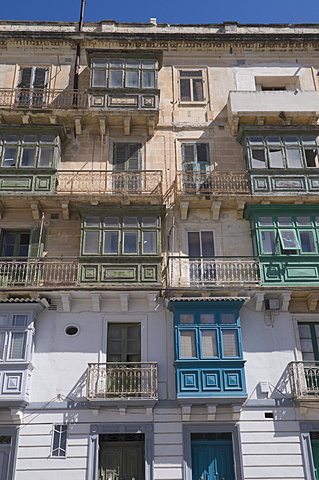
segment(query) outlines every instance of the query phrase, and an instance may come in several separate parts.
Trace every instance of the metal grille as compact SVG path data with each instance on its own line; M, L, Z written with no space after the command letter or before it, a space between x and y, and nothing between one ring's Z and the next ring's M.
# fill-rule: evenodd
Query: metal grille
M125 434L121 433L119 434L100 434L99 439L100 443L113 442L143 442L144 440L144 434L138 433L133 433Z

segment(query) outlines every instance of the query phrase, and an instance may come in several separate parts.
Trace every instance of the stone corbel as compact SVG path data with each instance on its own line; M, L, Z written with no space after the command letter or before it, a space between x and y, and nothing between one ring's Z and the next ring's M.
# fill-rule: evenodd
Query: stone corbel
M11 408L10 413L13 420L16 421L21 422L23 418L23 411L18 408Z
M118 408L119 414L119 415L124 416L125 416L126 412L126 407L122 407L124 406Z
M120 310L123 312L128 312L129 308L129 294L119 294L120 306Z
M147 295L148 299L148 308L150 312L153 311L155 311L157 303L157 296L156 292L155 294L152 293Z
M291 124L293 117L291 116L286 116L285 121L284 119L284 124L287 125L291 125Z
M213 200L212 203L211 207L212 215L213 220L219 220L220 212L221 207L222 203L221 201Z
M257 116L256 120L255 124L256 122L256 125L264 125L265 123L265 117L263 116Z
M21 115L21 119L23 124L29 124L31 123L31 119L30 115L26 114L27 115Z
M239 123L239 117L237 116L233 116L231 120L231 129L232 135L237 135Z
M92 410L92 415L96 417L99 416L99 409L92 409L91 412Z
M244 210L245 206L245 201L238 201L237 204L237 218L238 220L243 219Z
M181 219L183 220L187 220L189 206L189 202L185 201L186 202L180 202L180 209Z
M283 293L279 296L280 304L281 311L288 311L289 307L289 303L291 298L291 292L287 292Z
M263 307L264 297L264 293L257 293L252 297L255 303L255 311L262 311Z
M232 413L232 421L239 421L240 417L241 409L242 411L242 406L240 405L232 405L231 409Z
M310 118L308 122L308 125L317 125L318 123L319 117L317 116L314 116L310 117Z
M50 123L53 124L57 124L57 116L52 116L54 115L50 116L49 117Z
M76 135L81 135L82 133L82 121L80 117L76 117L75 119L74 117L74 121L75 131Z
M70 294L60 293L61 300L62 304L62 308L64 312L70 312L71 310L71 302L72 298Z
M131 127L131 117L127 117L125 118L124 119L124 135L128 136L130 135Z
M307 301L308 310L311 311L315 311L317 308L317 306L319 298L319 294L317 293L310 293L307 297L306 301Z
M149 136L153 136L154 135L155 125L155 117L152 116L148 118L148 134Z
M207 421L215 421L216 414L217 408L217 406L215 405L206 405L207 417Z
M153 407L146 407L145 410L145 414L148 415L152 415L153 413Z
M63 220L69 220L70 216L69 207L69 202L65 202L67 203L62 203L61 206L62 212L62 216Z
M191 415L191 405L183 405L182 408L182 421L190 421Z
M92 307L93 311L96 312L100 312L101 310L101 295L99 294L91 293Z
M101 136L104 136L106 133L106 118L100 118L99 121L99 127Z
M33 220L39 220L41 217L41 211L39 202L34 202L30 204L32 216Z

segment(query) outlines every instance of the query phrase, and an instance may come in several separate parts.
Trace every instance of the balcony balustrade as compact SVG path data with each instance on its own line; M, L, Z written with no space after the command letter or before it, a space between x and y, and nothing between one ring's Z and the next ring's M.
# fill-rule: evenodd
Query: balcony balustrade
M292 362L288 365L291 386L292 394L294 398L301 400L319 400L319 362L314 361L312 362Z
M257 286L261 284L259 265L258 259L248 257L241 258L229 257L197 258L183 257L170 257L168 263L168 286L171 288L195 288L203 286Z
M127 363L109 362L104 364L100 363L89 364L88 369L88 377L87 398L90 400L96 400L137 399L142 399L157 400L157 363L153 362L141 362Z
M250 194L250 182L249 177L246 173L224 172L210 172L205 173L197 172L193 172L189 173L181 171L177 173L176 182L176 191L177 195L221 195L225 194L229 195L246 194Z
M114 171L83 170L78 172L70 171L61 171L57 173L57 194L101 194L154 195L162 195L162 171Z
M83 91L50 89L28 89L18 88L6 89L2 88L0 91L0 107L3 108L46 109L69 109L78 108L80 109L88 107L88 95L87 91Z

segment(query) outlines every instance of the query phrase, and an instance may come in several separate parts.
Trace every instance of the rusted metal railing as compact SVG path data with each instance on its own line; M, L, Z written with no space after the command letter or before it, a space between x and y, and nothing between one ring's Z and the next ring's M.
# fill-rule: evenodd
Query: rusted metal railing
M306 362L300 361L298 362L290 362L288 367L290 379L292 394L294 398L301 399L315 399L319 400L319 362L314 361L312 362Z
M229 257L196 258L186 257L169 257L168 262L168 286L173 288L186 287L197 287L205 285L216 286L239 286L243 285L248 286L257 286L261 284L259 262L256 258L246 257L241 258Z
M89 364L88 369L88 379L87 396L89 400L100 399L119 399L140 398L157 399L157 363L153 362L141 362L127 363L109 362L104 364L100 363Z
M86 91L53 89L27 89L21 88L3 89L0 89L0 107L34 109L58 109L81 108L87 108L88 104L88 92Z
M243 194L250 194L251 191L249 177L246 173L234 172L215 172L193 172L189 173L185 172L178 172L176 178L176 193L184 195L191 194L216 194L226 194L230 195Z

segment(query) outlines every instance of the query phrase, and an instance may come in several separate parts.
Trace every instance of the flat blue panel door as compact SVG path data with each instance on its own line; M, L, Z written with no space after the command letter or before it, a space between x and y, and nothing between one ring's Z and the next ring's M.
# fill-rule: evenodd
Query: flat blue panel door
M192 480L235 480L234 472L232 442L227 440L217 440L209 441L204 440L202 441L192 441Z

